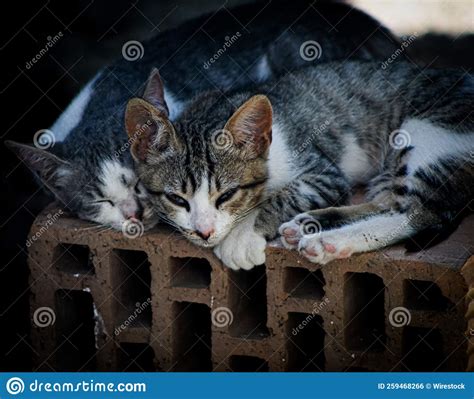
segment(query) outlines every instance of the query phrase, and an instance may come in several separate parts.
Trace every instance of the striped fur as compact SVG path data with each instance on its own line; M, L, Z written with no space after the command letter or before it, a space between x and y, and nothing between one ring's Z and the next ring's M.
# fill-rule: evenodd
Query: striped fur
M349 62L310 67L250 90L222 94L215 92L197 97L174 124L148 106L148 114L156 123L145 144L146 151L137 157L139 176L150 193L156 211L198 245L212 246L227 265L235 269L253 267L264 259L265 240L276 238L280 224L297 216L292 221L281 226L280 231L287 246L300 249L311 260L322 263L357 252L376 249L413 235L424 229L451 223L473 198L474 122L471 115L474 105L473 76L454 71L421 71L407 64L394 65L385 71L376 63ZM351 188L359 182L369 185L368 205L339 208L349 202ZM213 207L211 234L203 238L197 229L194 215L199 215L200 207L207 212ZM214 143L214 133L223 130L230 135L232 144L224 150ZM320 234L305 234L304 226L312 224L325 230ZM217 204L216 200L230 189L236 190L224 204ZM170 199L170 195L176 195L185 200L187 207ZM134 124L144 122L133 118L142 113L129 109ZM410 143L400 143L400 134L406 134ZM198 192L200 197L200 205L191 206ZM270 117L272 133L267 126ZM341 242L336 241L340 232Z
M121 174L108 174L111 179L105 183L101 180L102 172L110 162L115 162L115 169L127 169L127 173L134 173L132 160L128 153L127 138L124 131L123 116L126 103L131 97L142 94L151 68L159 68L167 84L163 90L168 101L171 119L175 119L192 96L213 89L227 89L255 84L305 65L340 59L375 59L381 62L400 46L397 39L374 19L349 5L336 2L315 2L310 4L305 0L294 0L290 3L278 1L258 1L230 9L223 7L211 14L187 21L174 29L162 32L141 43L143 50L140 59L131 62L123 57L101 71L79 94L51 128L57 143L47 151L11 145L23 162L39 176L45 187L50 188L60 201L79 217L116 227L127 217L129 204L124 207L117 206L126 197L135 197L135 202L140 200L135 191L136 184L123 185L120 180ZM309 41L317 41L324 50L311 60L300 57L300 46ZM119 195L99 198L97 188ZM61 167L56 173L46 173L45 168ZM150 213L146 206L147 200L141 200L145 208L144 217ZM52 154L60 159L61 163L52 158ZM139 212L138 201L134 211Z

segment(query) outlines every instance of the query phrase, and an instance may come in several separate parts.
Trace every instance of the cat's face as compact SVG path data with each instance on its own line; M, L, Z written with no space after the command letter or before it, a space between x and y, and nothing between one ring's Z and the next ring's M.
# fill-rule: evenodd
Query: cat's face
M271 137L271 106L265 96L256 96L243 105L228 119L207 121L206 114L189 119L186 115L173 125L166 117L166 114L142 100L137 99L131 100L127 109L126 123L130 138L134 139L132 146L132 153L137 162L138 175L148 193L154 209L165 221L179 229L188 239L200 246L211 247L219 243L240 220L262 201L264 194L267 177L267 155ZM136 137L133 126L142 126L145 120L153 120L145 134Z
M120 162L108 159L101 162L97 171L86 175L79 173L77 169L72 171L70 176L62 183L63 187L76 187L72 198L68 194L70 209L81 218L120 230L126 221L131 220L145 222L144 214L149 214L149 207L145 192L133 169L124 165ZM146 224L150 222L147 217Z
M212 247L221 241L239 220L261 200L267 175L266 161L261 158L247 160L236 154L224 154L209 143L205 143L206 148L201 148L208 156L203 158L204 153L194 148L171 148L167 156L158 156L153 163L139 168L141 180L148 191L150 199L156 212L163 216L165 220L179 229L188 239L201 246Z
M95 165L86 163L85 158L72 162L67 162L47 151L26 145L9 142L9 146L30 169L41 179L44 184L66 208L81 218L120 230L126 220L136 220L142 222L145 228L150 227L156 223L156 218L151 210L149 201L145 191L132 168L118 160L106 159Z

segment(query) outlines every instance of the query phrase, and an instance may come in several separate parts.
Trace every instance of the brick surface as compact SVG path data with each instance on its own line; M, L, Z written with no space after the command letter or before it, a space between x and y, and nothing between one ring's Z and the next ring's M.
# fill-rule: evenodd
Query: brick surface
M404 247L394 247L384 251L358 255L323 266L310 263L293 251L288 251L275 244L268 247L266 265L247 271L235 272L223 267L210 251L193 246L177 234L165 228L160 228L133 239L116 232L63 215L53 223L48 223L55 211L52 207L37 218L29 236L36 238L29 249L31 291L32 337L37 370L130 370L275 371L414 370L460 371L474 367L474 284L473 257L474 249L472 240L474 216L467 218L449 239L427 250L406 254ZM37 320L38 308L51 308L55 316L55 323L43 327ZM467 309L465 300L469 288Z
M467 308L465 317L467 321L467 325L466 334L468 341L468 345L467 350L468 360L467 371L474 371L474 256L471 256L462 269L462 273L465 279L468 286L468 291L466 295L466 306Z

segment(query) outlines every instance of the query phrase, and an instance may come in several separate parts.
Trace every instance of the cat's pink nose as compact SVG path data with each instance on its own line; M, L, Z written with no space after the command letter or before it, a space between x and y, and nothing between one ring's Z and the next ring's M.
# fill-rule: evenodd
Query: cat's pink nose
M204 240L208 240L211 235L215 232L213 228L209 228L209 229L200 230L196 230L196 234Z
M133 219L138 220L137 213L135 212L129 212L125 214L126 219Z

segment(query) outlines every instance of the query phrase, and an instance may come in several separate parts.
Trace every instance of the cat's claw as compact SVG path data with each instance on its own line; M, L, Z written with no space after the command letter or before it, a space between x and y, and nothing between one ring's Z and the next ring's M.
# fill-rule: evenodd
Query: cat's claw
M265 263L265 254L266 242L265 238L254 230L253 223L249 223L243 222L241 225L237 226L225 237L223 241L214 248L215 255L228 267L234 270L244 269L249 270L255 266L260 265Z
M337 231L328 231L312 236L304 236L300 241L298 247L299 252L309 260L314 263L322 264L323 265L335 259L341 259L349 257L354 251L349 241L351 237L344 237L343 234L338 234Z

